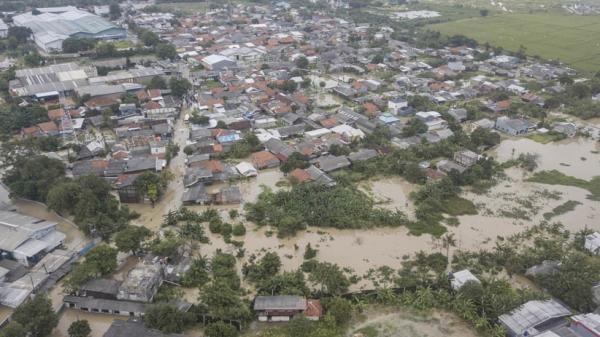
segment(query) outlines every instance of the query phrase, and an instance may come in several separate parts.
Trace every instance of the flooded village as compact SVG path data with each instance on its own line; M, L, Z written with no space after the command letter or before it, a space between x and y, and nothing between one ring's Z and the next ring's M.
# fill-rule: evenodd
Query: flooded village
M600 335L600 83L595 74L579 73L565 65L480 45L464 37L429 36L412 25L445 15L408 4L386 17L353 8L348 1L199 3L170 4L159 1L129 1L102 6L29 7L6 14L7 36L0 19L0 38L29 51L22 55L7 53L0 77L6 85L0 106L2 182L0 189L0 336L106 337L135 336L277 337L314 335L327 337L502 336L585 337Z

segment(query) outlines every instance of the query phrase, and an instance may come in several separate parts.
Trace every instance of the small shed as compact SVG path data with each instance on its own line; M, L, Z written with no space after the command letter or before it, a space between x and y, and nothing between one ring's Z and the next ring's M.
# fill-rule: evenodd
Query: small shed
M458 290L468 282L472 282L471 281L475 282L480 283L479 279L472 274L469 270L465 269L454 273L452 273L451 285L454 290Z

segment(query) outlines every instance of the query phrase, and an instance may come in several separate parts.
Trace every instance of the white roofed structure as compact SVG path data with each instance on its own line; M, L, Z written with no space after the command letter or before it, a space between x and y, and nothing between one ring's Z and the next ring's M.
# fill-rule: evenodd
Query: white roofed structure
M480 283L479 279L472 274L469 270L465 269L454 273L452 273L452 276L451 285L454 290L458 290L459 289L468 282L472 281L475 282Z

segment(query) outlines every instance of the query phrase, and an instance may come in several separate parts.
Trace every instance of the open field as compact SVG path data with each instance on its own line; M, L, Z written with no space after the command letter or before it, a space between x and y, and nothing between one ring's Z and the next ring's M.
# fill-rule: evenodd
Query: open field
M581 71L594 72L600 70L600 43L597 38L600 33L600 16L578 16L551 14L508 14L495 16L472 18L428 26L428 28L450 35L461 34L475 39L481 43L489 43L495 46L500 46L508 50L517 51L522 44L526 49L527 54L548 59L557 59L568 64Z

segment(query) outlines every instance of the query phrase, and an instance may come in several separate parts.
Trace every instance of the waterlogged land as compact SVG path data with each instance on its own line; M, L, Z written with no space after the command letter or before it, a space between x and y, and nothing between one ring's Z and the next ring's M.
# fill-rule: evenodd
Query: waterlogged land
M350 328L350 336L363 337L477 337L478 335L461 320L452 314L443 312L423 313L419 313L411 311L403 310L391 312L373 310L366 313L363 321L357 323Z
M581 187L544 184L526 181L534 174L519 168L510 168L503 179L482 195L467 190L460 196L476 204L477 214L458 216L459 226L447 226L448 233L453 233L457 241L455 248L450 249L450 255L455 249L474 250L493 246L497 237L506 237L520 232L544 220L563 223L567 229L574 231L586 228L596 228L600 213L600 202L586 198L589 192ZM344 230L320 228L309 228L289 238L278 238L274 230L245 222L242 217L229 219L229 209L243 210L243 204L217 208L223 220L232 223L244 222L247 230L245 235L232 238L244 243L245 256L240 260L239 267L252 255L261 256L268 251L278 252L285 270L295 270L303 263L304 250L307 244L318 250L317 259L338 264L353 271L356 276L363 276L369 269L384 266L399 268L403 259L421 250L446 253L439 240L428 235L412 236L406 227L391 228L387 227L355 230ZM567 140L556 143L541 144L528 139L506 140L491 154L501 161L513 159L521 153L532 153L538 156L538 171L555 169L579 179L590 179L600 171L600 158L597 144L588 140ZM398 177L381 177L360 183L359 188L375 200L375 207L402 211L410 218L414 216L414 208L409 193L419 188ZM434 326L419 330L425 323L387 313L368 319L353 331L364 333L375 328L383 336L403 337L402 333L413 328L416 335L434 336L453 333ZM132 205L131 208L143 214L135 223L159 231L163 214L178 207L181 190L177 190L181 184L171 184L165 197L153 207L149 205ZM289 188L282 173L277 170L261 171L257 178L238 182L244 198L244 203L256 201L263 185L275 190ZM18 201L19 209L26 214L58 221L67 233L67 245L77 245L86 240L79 231L52 213L48 213L43 205ZM76 311L67 310L62 313L61 320L54 336L65 336L68 325L78 317L88 319L97 331L104 331L114 317L99 315L89 315ZM201 245L198 253L210 257L218 250L236 254L239 249L224 241L221 235L211 233L206 229L211 244ZM361 280L350 289L371 288L369 281ZM194 302L198 292L188 291L185 297ZM117 277L123 277L131 264L127 261ZM451 329L458 336L470 336L459 329ZM202 212L207 206L193 206L192 210Z

